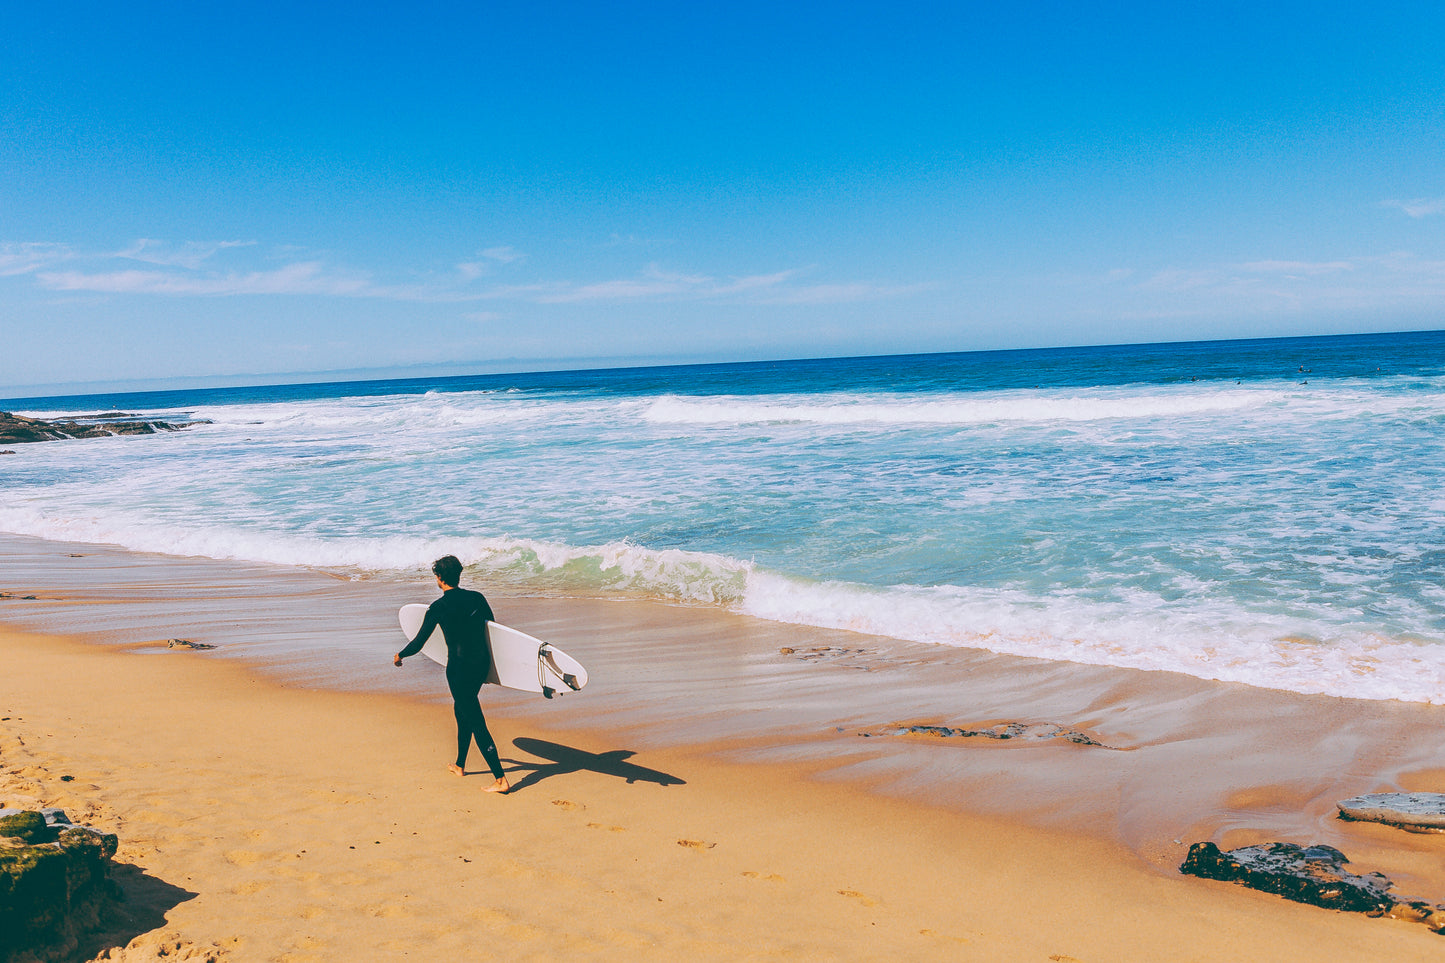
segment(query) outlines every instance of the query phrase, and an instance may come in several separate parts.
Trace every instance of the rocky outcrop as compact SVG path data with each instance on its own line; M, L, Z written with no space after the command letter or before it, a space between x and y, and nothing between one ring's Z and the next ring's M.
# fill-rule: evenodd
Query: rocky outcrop
M117 848L117 836L72 824L62 810L27 811L0 808L0 961L8 961L23 954L36 959L63 959L78 946L78 935L94 927L104 906L114 895L108 871Z
M1340 819L1379 822L1413 832L1428 833L1445 833L1445 793L1420 792L1416 793L1389 792L1365 794L1337 803Z
M1350 861L1342 852L1327 845L1300 846L1288 843L1276 842L1222 852L1214 843L1205 841L1193 844L1179 870L1188 875L1237 883L1297 901L1327 908L1425 923L1436 933L1445 933L1445 907L1393 893L1393 881L1379 873L1356 875L1343 868Z
M179 422L139 419L129 413L107 413L76 416L66 421L48 421L20 416L0 411L0 444L15 444L44 441L146 434L164 431L176 431L198 424L210 423L204 420Z

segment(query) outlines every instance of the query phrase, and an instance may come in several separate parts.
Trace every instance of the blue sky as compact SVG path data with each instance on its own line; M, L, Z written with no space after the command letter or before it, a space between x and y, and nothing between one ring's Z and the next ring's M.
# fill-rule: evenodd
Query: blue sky
M306 4L93 4L12 5L0 35L0 392L79 383L157 385L198 378L234 384L317 371L463 371L659 361L721 360L1445 328L1445 8L1438 4L811 4Z

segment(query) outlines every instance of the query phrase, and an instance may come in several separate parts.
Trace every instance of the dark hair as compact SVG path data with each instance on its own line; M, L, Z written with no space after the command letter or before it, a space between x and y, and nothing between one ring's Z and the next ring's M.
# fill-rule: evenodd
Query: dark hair
M434 575L447 585L454 587L458 585L463 569L462 563L453 555L448 555L438 559L432 564L431 569Z

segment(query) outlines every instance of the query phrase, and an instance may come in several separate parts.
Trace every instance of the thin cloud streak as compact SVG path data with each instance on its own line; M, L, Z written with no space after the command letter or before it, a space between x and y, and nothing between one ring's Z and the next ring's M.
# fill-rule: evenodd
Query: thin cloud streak
M1419 219L1433 215L1445 213L1445 196L1435 198L1419 198L1407 200L1394 199L1382 201L1382 206L1398 209L1413 219Z
M74 255L70 247L64 244L43 242L0 243L0 276L12 276L30 274L42 269L72 259Z
M304 296L381 299L433 303L518 300L543 305L581 305L648 301L671 302L733 301L739 303L782 305L836 304L904 297L939 286L935 284L893 285L868 282L800 283L812 267L736 276L669 270L654 262L634 276L583 283L556 281L484 286L477 283L501 267L510 270L527 256L508 245L491 247L422 283L396 285L379 282L366 272L339 269L318 258L294 259L275 268L222 270L221 256L257 246L251 241L167 242L143 238L120 250L82 253L62 243L0 243L0 275L31 275L38 287L57 292L166 297ZM148 267L119 266L138 262Z
M1315 262L1272 260L1245 263L1240 267L1245 271L1262 274L1279 274L1292 278L1321 275L1354 270L1355 265L1347 261Z
M116 258L139 261L160 266L181 267L196 271L208 260L221 251L233 248L254 246L255 242L246 241L190 242L175 244L159 240L142 238L129 247L114 254Z
M573 286L564 285L546 288L498 289L492 293L498 296L518 296L546 304L649 300L694 301L735 299L751 303L780 305L833 304L902 297L937 288L938 284L886 285L863 282L851 282L799 285L792 283L801 272L793 269L763 274L723 278L667 272L652 264L640 276Z
M1267 260L1193 268L1169 267L1115 290L1130 290L1157 303L1149 311L1158 311L1160 317L1214 314L1225 308L1248 311L1351 310L1393 305L1445 306L1445 261L1422 258L1407 251L1328 261Z
M50 290L74 292L79 291L114 294L215 297L258 295L297 295L369 298L425 302L460 302L480 300L482 295L416 286L388 286L375 284L368 277L328 274L319 261L294 263L275 270L198 277L159 271L129 270L95 273L74 271L37 273L37 281Z
M940 289L941 285L936 283L926 283L907 285L882 285L867 283L843 283L839 284L820 284L799 287L781 292L776 295L760 299L761 303L805 305L810 304L839 304L907 297L928 291Z

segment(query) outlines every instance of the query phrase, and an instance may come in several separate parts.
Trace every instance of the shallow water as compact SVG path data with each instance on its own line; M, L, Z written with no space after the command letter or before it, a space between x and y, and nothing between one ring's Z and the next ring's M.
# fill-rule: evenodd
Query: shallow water
M482 699L506 759L543 741L566 747L582 729L645 766L653 748L696 747L742 762L782 763L936 806L1003 817L1121 841L1172 876L1190 842L1206 838L1235 845L1275 839L1330 843L1426 893L1439 890L1438 837L1373 838L1370 829L1335 819L1335 802L1366 791L1437 788L1445 771L1444 708L1415 704L1306 696L1160 673L995 655L984 650L916 643L760 619L707 606L597 598L540 598L497 592L490 597L499 617L576 655L590 670L587 688L554 699L487 686ZM128 646L145 659L238 659L289 688L344 689L445 704L448 697L442 669L423 657L393 668L390 657L402 643L395 608L436 595L428 580L344 579L295 567L132 553L110 547L0 535L0 618L6 627L78 635L90 641ZM438 769L451 751L449 712L436 704L437 743ZM1000 727L1020 729L1019 738L1003 740L957 734ZM164 640L180 637L218 647L207 652L165 648ZM946 728L951 737L908 734L909 726ZM208 727L204 716L177 725Z

